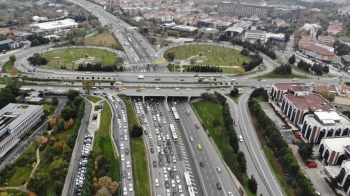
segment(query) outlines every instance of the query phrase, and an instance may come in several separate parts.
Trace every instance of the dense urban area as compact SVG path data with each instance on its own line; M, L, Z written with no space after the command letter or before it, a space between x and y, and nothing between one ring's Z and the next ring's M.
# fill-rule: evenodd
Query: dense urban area
M87 0L0 0L0 196L225 196L350 196L350 2L343 0L303 0L299 1L283 0L250 1L166 0L157 1Z

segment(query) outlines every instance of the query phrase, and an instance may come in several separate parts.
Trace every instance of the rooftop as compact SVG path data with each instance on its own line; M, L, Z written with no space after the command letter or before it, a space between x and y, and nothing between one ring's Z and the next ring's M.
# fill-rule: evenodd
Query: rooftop
M75 21L74 19L65 19L63 20L55 21L40 23L32 24L29 26L33 27L37 27L41 29L45 29L49 30L50 29L61 28L69 26L76 26L78 25Z
M0 41L0 45L12 43L15 42L11 39L8 39Z
M29 107L28 108L24 108L19 104L14 103L10 103L0 110L0 136L4 135L9 130L11 130L17 126L18 124L22 122L33 113L38 109L42 107L41 105L29 105Z
M334 99L333 103L336 104L346 105L350 105L350 99L349 97L345 97L335 96Z
M302 110L309 110L309 109L315 112L316 111L327 111L332 109L333 110L336 108L331 104L319 94L310 94L303 96L295 96L291 94L287 94L283 96L292 103L297 109Z
M333 92L337 92L337 90L335 86L333 85L325 85L319 84L321 85L316 86L314 90L316 92L322 92L326 91Z
M350 137L336 137L330 138L326 137L322 139L321 143L323 143L327 146L332 150L338 152L344 152L344 146L348 146L350 143Z
M234 32L238 32L240 34L245 30L241 27L232 26L234 27L230 27L225 30L225 32L230 31Z
M327 31L331 30L332 31L341 31L342 30L342 26L338 25L335 25L331 24L333 25L329 25Z
M260 30L259 30L246 30L246 33L256 33L263 34L267 32Z
M287 90L292 88L292 86L299 86L297 85L301 86L305 86L306 84L304 83L297 82L293 83L274 83L273 86L274 86L279 90Z
M333 111L329 111L327 112L315 112L315 117L316 117L324 124L329 124L339 122L341 121L341 118L337 112ZM350 122L346 121L348 122L349 125L350 123Z
M345 61L350 62L350 55L345 55L341 57L345 60Z
M319 54L330 56L335 55L333 51L331 51L328 49L319 45L317 45L313 43L312 43L309 45L304 46L304 50L305 49L315 52Z

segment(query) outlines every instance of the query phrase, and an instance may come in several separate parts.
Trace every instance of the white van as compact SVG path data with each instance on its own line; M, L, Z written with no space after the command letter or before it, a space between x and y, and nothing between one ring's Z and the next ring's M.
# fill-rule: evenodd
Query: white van
M239 135L239 141L242 142L243 142L243 138L242 135Z
M155 186L158 187L159 186L159 182L158 179L155 179Z
M235 82L237 80L235 79L230 79L230 82Z
M266 85L266 88L270 88L270 85Z

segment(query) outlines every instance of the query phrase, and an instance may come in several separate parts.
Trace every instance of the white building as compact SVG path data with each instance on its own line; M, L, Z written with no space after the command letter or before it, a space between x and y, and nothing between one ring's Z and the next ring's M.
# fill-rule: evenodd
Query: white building
M301 126L302 130L302 133L307 140L312 143L319 144L322 138L329 137L333 137L348 136L350 128L350 120L344 115L340 115L334 111L327 111L319 112L317 111L312 114L307 114L304 118L304 120Z
M350 137L337 137L333 138L324 138L322 139L318 150L319 152L323 162L327 165L340 165L344 160L348 159L345 155L346 149L350 143Z
M341 165L341 168L338 177L338 182L343 189L346 193L348 195L350 195L350 162L349 160L345 160ZM348 149L346 153L349 157L350 154L350 152Z
M34 28L42 29L47 30L51 30L60 31L64 29L70 29L74 27L76 28L78 27L78 23L76 23L74 19L63 19L65 20L54 21L42 23L31 24L30 26Z
M43 107L40 105L26 105L23 108L21 104L11 103L6 106L0 110L0 158L1 158L18 143L23 136L34 126L39 122L43 113Z
M245 34L245 38L256 41L256 40L260 39L258 40L261 40L261 42L265 42L266 38L266 32L261 30L246 30Z

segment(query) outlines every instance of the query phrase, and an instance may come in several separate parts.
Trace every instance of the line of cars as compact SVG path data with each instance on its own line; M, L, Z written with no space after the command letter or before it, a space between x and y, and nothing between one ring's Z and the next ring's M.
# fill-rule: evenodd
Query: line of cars
M92 136L89 134L88 134L84 136L84 141L83 148L81 154L81 159L79 163L78 169L78 173L76 179L76 184L75 195L80 196L82 193L83 184L85 179L86 168L87 162L87 156L90 152L92 148Z

